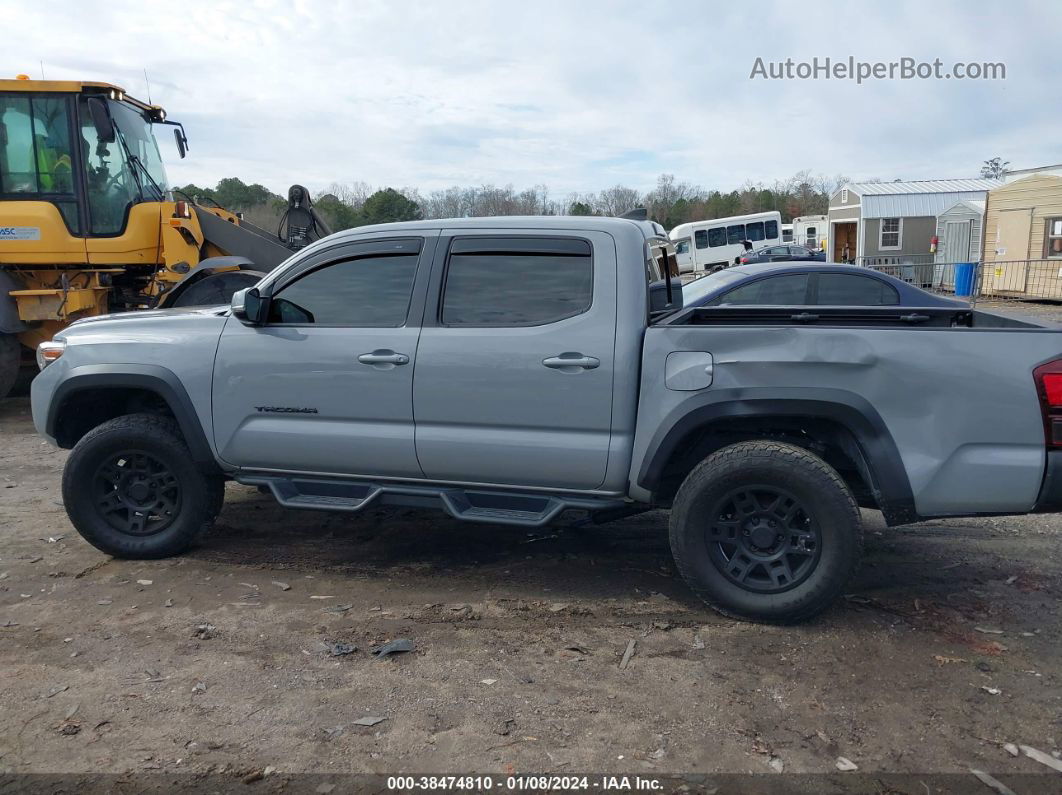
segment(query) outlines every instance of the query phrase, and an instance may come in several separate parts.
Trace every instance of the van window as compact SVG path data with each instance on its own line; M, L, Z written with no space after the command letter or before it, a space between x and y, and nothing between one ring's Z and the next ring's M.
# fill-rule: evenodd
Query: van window
M695 230L695 244L698 249L708 248L708 233L704 230Z
M752 242L760 241L764 240L764 226L763 222L753 222L745 225L745 229L746 239Z
M681 240L675 242L676 255L684 255L690 253L690 241L687 237ZM698 247L702 248L705 246L700 246Z
M444 325L491 327L545 325L588 311L592 298L593 268L590 243L572 238L483 238L457 239L452 243L442 296L441 320Z
M770 240L778 238L778 222L774 220L769 220L764 222L764 229L765 239ZM787 241L792 239L792 232L789 230Z
M725 246L727 243L727 233L725 227L716 227L708 230L708 240L710 247L716 247Z
M745 228L745 224L734 224L736 225L731 225L726 228L727 240L729 244L740 244L746 239Z

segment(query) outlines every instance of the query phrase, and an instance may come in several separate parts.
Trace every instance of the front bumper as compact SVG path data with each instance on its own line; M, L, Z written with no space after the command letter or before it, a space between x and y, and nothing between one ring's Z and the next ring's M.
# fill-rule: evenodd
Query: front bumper
M1047 452L1047 463L1045 475L1037 501L1033 510L1038 513L1049 512L1062 512L1062 450L1056 450Z

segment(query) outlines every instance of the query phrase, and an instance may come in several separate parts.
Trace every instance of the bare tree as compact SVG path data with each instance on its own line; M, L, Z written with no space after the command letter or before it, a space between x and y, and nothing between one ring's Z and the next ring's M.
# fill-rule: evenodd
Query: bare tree
M640 202L640 195L637 190L618 184L610 188L603 190L596 196L595 207L603 216L619 216L639 206Z

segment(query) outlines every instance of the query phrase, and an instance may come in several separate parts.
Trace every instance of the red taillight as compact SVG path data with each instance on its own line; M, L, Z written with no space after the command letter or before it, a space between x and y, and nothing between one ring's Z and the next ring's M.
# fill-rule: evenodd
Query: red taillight
M1041 365L1033 371L1044 419L1046 442L1049 447L1057 447L1062 448L1062 358Z
M748 264L750 260L746 257L742 257L740 260L741 264Z
M1048 405L1054 408L1062 407L1062 373L1049 373L1043 376L1044 389Z

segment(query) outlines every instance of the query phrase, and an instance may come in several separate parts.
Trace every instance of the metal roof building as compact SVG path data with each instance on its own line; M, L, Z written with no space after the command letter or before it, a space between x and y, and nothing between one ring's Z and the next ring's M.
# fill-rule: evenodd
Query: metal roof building
M960 179L849 183L834 193L829 202L829 234L828 251L832 261L857 261L869 264L885 264L893 262L909 262L931 257L931 241L937 231L936 217L960 202L984 202L988 190L1000 186L1002 181L994 179Z

